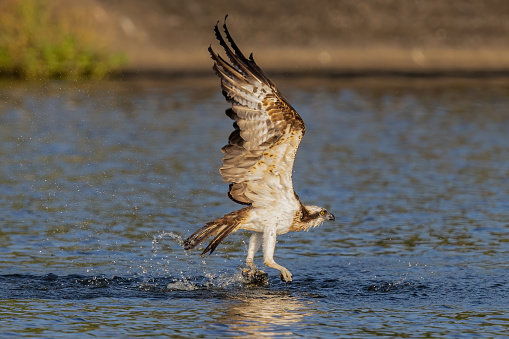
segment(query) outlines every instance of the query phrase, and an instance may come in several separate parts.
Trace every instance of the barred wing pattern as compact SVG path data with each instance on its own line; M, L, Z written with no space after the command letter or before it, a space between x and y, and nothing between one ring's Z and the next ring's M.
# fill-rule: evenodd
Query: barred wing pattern
M234 122L234 130L229 137L228 144L221 149L225 154L220 172L225 182L230 182L229 197L235 202L256 207L264 207L275 204L288 203L297 207L300 203L293 189L292 178L294 158L305 130L304 121L280 93L274 84L256 64L251 54L249 59L244 56L231 37L225 23L223 26L229 45L225 41L216 23L215 33L228 58L229 63L209 47L209 51L214 62L213 68L220 79L224 97L233 106L225 112Z

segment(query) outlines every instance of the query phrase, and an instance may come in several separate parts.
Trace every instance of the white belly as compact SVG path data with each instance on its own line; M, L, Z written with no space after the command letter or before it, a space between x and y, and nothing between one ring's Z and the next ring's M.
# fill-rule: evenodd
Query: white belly
M267 230L275 230L277 235L286 234L289 230L289 228L293 221L295 215L295 211L282 211L275 209L259 209L255 208L250 211L250 216L246 221L241 228L252 231L264 233Z

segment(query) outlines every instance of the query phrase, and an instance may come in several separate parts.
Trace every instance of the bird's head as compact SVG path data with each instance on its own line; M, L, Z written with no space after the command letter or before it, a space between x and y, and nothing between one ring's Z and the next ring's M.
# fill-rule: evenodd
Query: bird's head
M330 213L324 208L317 206L309 205L305 205L302 209L301 221L309 225L307 228L320 226L324 221L329 220L334 221L335 219L334 214Z

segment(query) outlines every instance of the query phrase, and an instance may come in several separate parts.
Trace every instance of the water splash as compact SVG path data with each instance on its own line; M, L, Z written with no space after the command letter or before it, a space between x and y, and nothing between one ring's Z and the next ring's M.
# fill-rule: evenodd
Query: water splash
M175 279L174 282L168 284L166 287L169 290L179 290L188 291L195 290L199 289L199 286L195 283L191 281L186 277L185 277L183 272L181 272L181 278L179 279Z
M178 234L174 232L168 232L164 231L158 235L154 235L152 242L152 252L155 257L161 248L160 243L165 237L167 237L172 238L170 239L174 241L181 247L183 247L183 238Z

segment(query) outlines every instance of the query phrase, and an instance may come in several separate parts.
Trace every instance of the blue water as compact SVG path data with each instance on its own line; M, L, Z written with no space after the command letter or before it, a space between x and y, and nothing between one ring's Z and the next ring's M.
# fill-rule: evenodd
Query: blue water
M232 234L211 256L199 257L200 250L184 252L181 241L208 221L240 207L226 197L227 186L218 174L222 148L232 128L216 78L160 81L128 81L76 84L61 82L35 84L0 83L0 337L223 337L326 338L349 337L499 337L509 335L509 110L508 81L400 80L275 79L284 93L306 122L307 130L296 159L294 178L295 188L304 203L323 206L336 215L336 220L312 231L279 236L275 259L294 274L291 286L280 282L277 271L266 268L270 282L262 287L245 284L239 273L247 251L248 233Z

